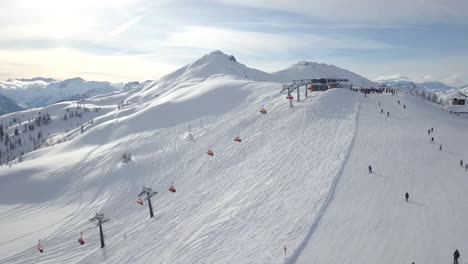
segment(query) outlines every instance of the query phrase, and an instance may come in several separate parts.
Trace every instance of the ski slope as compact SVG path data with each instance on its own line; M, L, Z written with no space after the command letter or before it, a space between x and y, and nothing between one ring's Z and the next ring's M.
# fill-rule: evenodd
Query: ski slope
M315 93L291 109L284 93L280 95L281 84L268 82L256 82L233 76L218 75L205 79L201 78L172 88L153 84L148 88L128 94L127 105L124 109L111 111L98 118L84 133L67 142L29 153L26 161L10 167L0 167L0 263L284 263L282 248L285 244L294 248L301 244L325 201L347 157L354 134L359 103L357 94L344 90L337 90ZM156 217L149 219L147 207L136 204L136 196L144 185L160 192L152 199ZM100 211L111 220L103 224L107 246L103 249L99 248L98 228L87 220ZM132 153L133 160L127 164L121 163L122 153ZM77 241L80 232L84 232L85 246L80 246ZM40 238L45 252L41 255L36 248ZM173 181L177 190L175 194L166 190ZM258 112L263 105L269 113L264 116ZM205 154L210 147L215 153L214 158ZM241 144L233 141L238 134L242 139Z
M468 138L466 134L468 127L466 120L447 113L439 107L419 98L403 94L395 96L385 95L372 95L363 99L353 147L331 200L319 220L310 230L308 240L298 254L292 257L291 262L298 263L382 263L451 263L454 250L459 248L461 255L461 263L467 263L468 241L466 234L468 219L468 193L466 189L468 185L468 174L459 165L460 158L468 162ZM369 175L367 167L371 163L375 173ZM390 117L380 113L380 108L390 112ZM435 129L433 135L429 136L426 131L431 127ZM407 106L406 110L396 103L398 99ZM404 196L407 191L410 196L409 202L405 202ZM435 144L430 143L430 138L434 136ZM442 151L438 150L442 143ZM379 100L383 106L378 106Z
M468 160L466 130L466 119L449 114L426 100L404 94L393 96L385 94L368 96L342 89L311 93L291 108L285 94L280 94L282 83L262 81L263 73L240 64L221 52L214 52L164 77L123 93L104 95L85 100L84 105L103 109L91 116L82 134L78 127L59 119L75 103L65 102L40 109L51 114L54 121L42 132L61 138L60 130L71 128L65 142L26 153L22 162L0 168L0 263L285 263L283 247L287 246L286 263L439 263L449 260L454 249L459 248L463 258L467 241L463 232L468 219L465 191L468 175L459 165L459 159ZM135 203L143 185L159 192L153 199L154 218L149 218L147 204L141 206ZM101 212L110 220L103 224L106 246L101 250L98 227L88 220ZM19 114L24 119L36 116L38 109L3 116L2 123ZM426 130L434 127L435 144L431 144ZM121 161L124 153L131 153L132 159L128 164ZM44 249L42 254L36 249L39 238ZM376 172L370 175L366 169L370 163ZM177 190L176 194L167 191L171 183ZM404 192L410 193L410 202L404 202ZM86 244L77 243L81 231ZM265 116L258 112L263 106L268 110ZM381 108L391 113L389 117L379 112ZM397 103L397 99L406 104L407 110ZM243 140L239 143L233 140L237 135ZM215 153L213 157L206 155L209 149ZM441 142L443 151L437 150Z

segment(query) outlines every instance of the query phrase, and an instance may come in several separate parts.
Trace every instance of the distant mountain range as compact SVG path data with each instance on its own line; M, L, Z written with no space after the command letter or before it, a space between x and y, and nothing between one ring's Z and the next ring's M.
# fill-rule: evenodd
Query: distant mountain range
M20 111L25 109L23 108L18 105L12 100L6 96L0 94L0 115L8 114L8 113Z
M10 79L6 81L0 81L0 95L8 98L16 104L24 108L33 108L46 106L61 101L85 99L94 96L123 90L128 90L140 84L139 82L121 83L114 83L102 81L87 81L79 77L68 79L61 81L50 78L38 77L28 79ZM18 109L10 107L7 109Z

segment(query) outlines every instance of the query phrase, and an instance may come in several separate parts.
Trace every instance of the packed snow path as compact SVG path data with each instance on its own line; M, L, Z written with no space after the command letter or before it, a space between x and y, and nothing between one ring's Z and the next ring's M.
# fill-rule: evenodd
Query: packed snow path
M298 264L325 263L329 264L366 263L392 264L397 263L420 263L429 264L452 263L452 253L458 248L461 254L461 263L468 263L468 174L459 165L460 159L468 162L468 124L465 120L451 115L434 105L415 97L404 95L393 96L385 95L371 95L363 99L354 145L331 200L318 223L310 230L308 242L300 252L297 261L293 255L290 261ZM433 135L429 136L426 131L431 127L435 128ZM367 168L370 163L375 173L369 174ZM407 191L410 195L409 202L405 202L404 196ZM430 137L434 137L435 144L430 143ZM401 105L397 105L397 100L402 101ZM388 110L391 117L385 116ZM383 106L377 106L379 100ZM383 107L384 114L379 113ZM406 111L402 106L406 103ZM442 151L438 150L441 143Z

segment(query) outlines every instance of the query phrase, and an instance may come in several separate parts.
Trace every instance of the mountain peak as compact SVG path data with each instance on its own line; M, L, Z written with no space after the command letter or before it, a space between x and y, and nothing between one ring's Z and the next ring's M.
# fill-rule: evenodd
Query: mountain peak
M348 70L343 69L336 66L323 63L319 63L310 61L300 61L283 70L277 72L271 73L276 81L285 82L289 82L296 79L298 79L329 78L327 77L344 78L350 80L354 85L362 87L371 87L376 84L367 79Z
M215 75L226 75L235 76L251 80L269 80L272 78L269 74L259 70L250 68L243 64L239 63L233 55L228 55L219 50L216 50L205 55L193 62L169 74L164 76L158 81L161 85L166 84L172 84L184 81L190 79L205 79Z
M190 65L196 65L201 64L212 63L229 62L237 62L236 58L232 55L228 55L219 50L216 50L205 55L200 58Z

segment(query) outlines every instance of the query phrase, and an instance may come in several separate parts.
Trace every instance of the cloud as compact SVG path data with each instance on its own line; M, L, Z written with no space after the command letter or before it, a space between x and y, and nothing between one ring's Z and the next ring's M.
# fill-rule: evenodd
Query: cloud
M334 36L306 33L295 34L295 33L282 34L235 30L222 28L195 26L190 26L183 29L170 35L164 43L167 46L185 48L208 49L220 49L237 54L246 54L255 55L273 53L278 53L301 49L320 49L325 48L329 50L337 49L350 50L381 50L394 47L393 46L382 42L362 38L339 35Z
M126 31L141 20L144 16L142 15L138 15L140 16L137 16L125 23L119 26L110 32L110 36L115 36L120 34Z
M214 2L238 6L287 11L301 14L321 21L347 23L401 24L410 23L408 24L420 23L427 24L439 22L445 23L450 22L468 24L468 17L466 13L468 9L468 1L464 0L415 0L411 1L405 0L330 0L326 1L320 0L297 0L293 1L287 0L211 0Z

